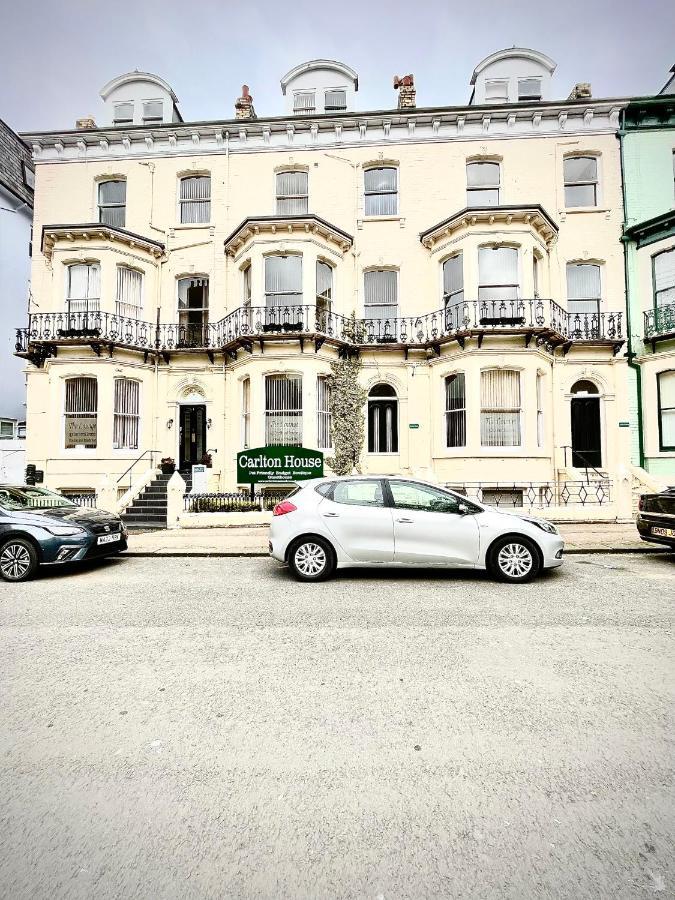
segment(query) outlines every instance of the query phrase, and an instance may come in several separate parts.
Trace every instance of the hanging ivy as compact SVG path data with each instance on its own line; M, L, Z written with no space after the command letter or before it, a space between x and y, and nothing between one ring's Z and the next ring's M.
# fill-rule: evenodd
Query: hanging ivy
M363 408L367 398L367 392L361 387L359 378L362 366L359 356L355 355L331 362L329 409L331 414L332 443L334 450L333 456L325 461L336 475L348 475L355 469L360 473L360 461L365 435ZM353 326L355 335L360 325L352 314L352 319L344 328Z

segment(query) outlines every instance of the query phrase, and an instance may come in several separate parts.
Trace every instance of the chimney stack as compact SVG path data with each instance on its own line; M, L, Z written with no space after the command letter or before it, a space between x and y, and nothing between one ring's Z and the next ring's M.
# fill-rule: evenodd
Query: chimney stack
M96 129L96 123L93 117L89 116L76 119L76 129Z
M416 91L414 85L414 77L411 73L402 77L394 76L394 88L399 90L398 105L398 109L408 109L416 107Z
M591 83L577 83L572 90L567 100L575 100L590 99L592 98L591 87Z
M235 115L236 119L256 119L256 114L253 105L253 99L249 92L249 87L246 85L242 85L242 95L235 103Z

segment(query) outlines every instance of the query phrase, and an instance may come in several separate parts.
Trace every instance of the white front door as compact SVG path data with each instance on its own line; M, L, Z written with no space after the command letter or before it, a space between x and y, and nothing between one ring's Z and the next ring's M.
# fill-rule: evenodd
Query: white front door
M382 482L378 479L357 479L336 482L332 495L324 499L318 506L318 512L330 532L348 556L355 561L369 563L392 562L394 554L394 543L392 510L385 505Z
M394 541L395 547L394 562L412 564L472 566L477 562L479 550L479 532L475 514L460 514L460 501L453 495L422 484L406 481L389 480L388 484L393 499Z

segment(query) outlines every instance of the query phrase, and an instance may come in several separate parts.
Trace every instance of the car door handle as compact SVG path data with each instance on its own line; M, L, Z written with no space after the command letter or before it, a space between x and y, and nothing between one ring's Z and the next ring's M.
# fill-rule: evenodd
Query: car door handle
M339 517L339 514L335 512L327 512L323 514L325 518L326 517Z
M395 521L399 522L397 523L412 524L414 519L402 517L404 518L399 518Z

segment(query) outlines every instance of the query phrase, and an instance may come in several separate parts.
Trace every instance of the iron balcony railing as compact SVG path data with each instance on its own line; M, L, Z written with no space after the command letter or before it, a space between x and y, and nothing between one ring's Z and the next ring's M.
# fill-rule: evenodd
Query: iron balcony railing
M644 335L647 339L667 335L675 335L675 303L670 303L644 312Z
M102 311L30 313L28 327L17 329L16 349L17 353L27 353L31 344L42 343L105 343L152 351L164 352L185 349L223 349L245 339L310 334L352 345L425 345L473 332L486 333L513 333L539 331L557 335L565 341L623 341L623 316L621 312L569 313L552 300L535 299L531 300L485 300L460 302L423 315L356 318L339 314L322 307L309 305L251 306L240 307L214 323L153 323Z

